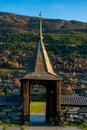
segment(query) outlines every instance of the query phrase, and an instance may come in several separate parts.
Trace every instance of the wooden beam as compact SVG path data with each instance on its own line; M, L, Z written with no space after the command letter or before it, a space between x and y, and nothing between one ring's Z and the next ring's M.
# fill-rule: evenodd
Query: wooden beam
M55 123L56 125L60 125L61 119L60 121L61 113L61 81L57 81L56 86L56 110Z
M57 87L56 91L57 97L57 112L61 112L61 81L57 81Z
M23 120L23 124L25 125L28 125L30 120L29 118L30 116L30 84L28 80L23 80L22 84L23 82L23 118L22 116Z

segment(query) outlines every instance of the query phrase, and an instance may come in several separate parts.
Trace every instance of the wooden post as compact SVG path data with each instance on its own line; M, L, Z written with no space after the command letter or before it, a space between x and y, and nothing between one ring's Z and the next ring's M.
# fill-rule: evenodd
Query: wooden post
M61 81L57 81L57 111L60 112L61 112Z
M23 80L22 84L23 82L23 123L24 125L28 125L30 120L30 100L29 102L30 98L30 84L28 80Z
M54 120L56 108L56 106L55 108L56 104L55 99L56 101L55 95L55 91L53 90L57 89L53 87L53 84L50 84L50 87L47 87L47 95L46 108L46 121L47 123L51 123L55 121Z
M49 108L50 110L50 96L49 87L47 87L46 90L46 123L49 123L49 118L50 112Z
M49 111L50 112L49 119L49 123L52 123L52 107L53 109L52 102L52 95L53 91L50 85L50 88L49 93L50 91L49 100L49 104L50 108Z
M57 81L56 90L56 113L57 111L55 119L57 125L61 124L60 123L61 109L61 81Z
M24 88L23 84L23 80L20 80L21 84L20 96L23 96L23 86Z

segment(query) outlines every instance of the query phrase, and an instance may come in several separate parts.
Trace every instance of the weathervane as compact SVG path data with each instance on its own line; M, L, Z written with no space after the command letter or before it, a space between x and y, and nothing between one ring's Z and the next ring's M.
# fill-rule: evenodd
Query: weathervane
M39 14L39 15L41 19L42 13L42 12L41 10Z

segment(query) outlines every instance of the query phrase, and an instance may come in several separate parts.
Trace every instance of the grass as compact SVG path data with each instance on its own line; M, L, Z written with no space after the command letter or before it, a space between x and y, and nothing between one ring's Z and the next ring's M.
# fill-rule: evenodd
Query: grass
M25 126L21 126L21 130L25 130Z
M69 123L67 124L62 125L65 126L74 126L80 128L82 130L87 130L87 123L80 123L82 124L78 123Z
M6 124L3 129L4 130L8 130L8 126Z
M8 128L9 126L14 127L18 127L22 130L25 130L26 127L22 125L15 124L7 123L0 122L0 126L3 126L3 130L8 130Z
M15 74L20 75L18 74L23 75L24 75L26 71L22 70L12 69L0 69L0 74L3 75L13 74L13 75Z
M31 102L30 105L30 112L31 114L38 113L42 113L46 111L46 103L44 102Z
M77 126L83 130L87 130L87 123L83 123L81 124L77 124Z

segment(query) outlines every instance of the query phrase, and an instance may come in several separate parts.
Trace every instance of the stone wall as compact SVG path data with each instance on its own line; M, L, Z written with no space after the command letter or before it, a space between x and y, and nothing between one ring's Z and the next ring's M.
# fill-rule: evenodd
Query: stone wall
M65 106L67 107L62 106L61 115L61 123L70 123L68 122L83 123L83 122L87 123L87 107L73 107ZM23 105L19 106L0 106L0 121L7 123L20 124L22 124L22 115Z
M64 123L74 122L75 123L81 123L86 122L87 124L87 107L70 107L66 106L68 107L62 107L61 118L61 122Z
M22 123L22 112L23 106L22 105L20 106L0 106L0 121L7 123L20 124Z

